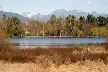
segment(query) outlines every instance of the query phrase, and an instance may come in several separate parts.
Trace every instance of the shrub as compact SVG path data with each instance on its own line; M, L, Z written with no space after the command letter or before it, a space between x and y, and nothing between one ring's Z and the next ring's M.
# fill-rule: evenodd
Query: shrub
M4 60L14 62L20 62L24 63L29 62L33 62L39 64L40 64L45 67L45 68L50 66L50 64L56 64L54 65L59 66L63 64L69 65L68 64L80 62L88 60L92 61L96 61L100 60L101 62L101 60L105 63L107 64L108 62L108 53L102 53L104 52L100 53L88 52L89 51L82 52L85 50L82 48L36 48L34 49L18 49L10 51L4 52L5 51L0 52L0 60Z
M11 49L12 48L12 44L10 43L8 39L6 39L8 36L5 31L1 30L0 31L0 51L7 51Z

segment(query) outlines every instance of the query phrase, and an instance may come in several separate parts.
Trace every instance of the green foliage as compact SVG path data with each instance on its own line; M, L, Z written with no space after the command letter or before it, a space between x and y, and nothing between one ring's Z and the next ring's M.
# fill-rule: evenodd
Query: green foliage
M84 15L83 17L82 15L79 19L81 23L84 23L85 21Z
M28 33L27 32L26 36L38 36L36 34Z
M81 31L79 30L77 30L77 35L78 37L82 37L83 35L82 29Z
M97 36L99 36L99 31L97 27L93 27L95 28L91 28L91 32L94 37Z
M98 26L101 27L106 25L106 18L102 16L98 16L100 17L97 17L98 22Z
M21 28L21 23L20 19L19 19L16 17L11 17L13 18L8 18L7 21L8 26L7 27L7 31L10 37L11 35L11 37L14 36L21 36L23 34L23 30Z
M105 37L105 35L107 31L108 30L104 27L100 27L99 30L99 35Z
M104 27L93 27L95 28L91 28L91 32L93 36L100 36L105 37L106 35L107 29Z
M83 30L83 24L81 23L82 24L78 25L79 30Z
M10 37L12 37L14 35L13 26L12 24L9 24L8 28L7 32L8 31Z

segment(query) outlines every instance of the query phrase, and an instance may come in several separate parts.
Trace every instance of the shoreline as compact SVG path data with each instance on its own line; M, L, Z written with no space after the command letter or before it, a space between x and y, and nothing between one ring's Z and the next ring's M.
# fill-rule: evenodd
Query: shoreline
M92 36L81 37L71 36L23 36L25 37L18 36L14 36L9 38L108 38L108 37L104 37L94 36L96 37Z

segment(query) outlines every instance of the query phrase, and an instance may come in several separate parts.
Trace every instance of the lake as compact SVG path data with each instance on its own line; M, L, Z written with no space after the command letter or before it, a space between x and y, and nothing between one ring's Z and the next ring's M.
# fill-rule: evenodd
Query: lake
M68 47L68 48L73 46L76 45L77 46L83 44L99 43L103 43L106 42L106 38L9 38L10 42L13 43L18 44L14 47L21 48L35 48L39 47L46 48L53 47L60 48L64 47L62 48ZM21 43L25 44L22 46L20 46Z

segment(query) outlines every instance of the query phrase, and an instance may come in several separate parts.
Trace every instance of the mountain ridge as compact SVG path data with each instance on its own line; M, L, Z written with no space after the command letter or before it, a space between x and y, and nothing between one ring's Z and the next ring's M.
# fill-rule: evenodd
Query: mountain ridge
M73 15L79 18L80 16L84 16L86 18L88 14L91 14L96 17L101 16L107 17L108 15L108 14L105 13L101 14L95 11L94 11L90 13L91 12L88 13L81 10L74 9L72 10L67 10L60 8L59 8L55 10L49 14L45 15L38 13L27 11L25 12L21 15L16 13L10 12L6 12L0 11L0 18L2 18L4 13L5 14L6 14L7 17L11 17L16 16L20 19L22 20L20 21L26 22L30 19L37 19L46 20L50 19L51 16L54 15L58 18L60 17L64 17L64 18L68 16L69 15Z
M59 17L67 17L69 15L73 15L79 18L81 16L87 17L88 14L91 14L96 17L101 16L107 17L108 14L105 13L101 14L95 11L94 11L90 13L91 12L88 13L81 10L74 9L72 10L67 10L59 8L49 14L45 15L43 15L39 13L36 14L31 16L30 18L37 19L37 18L46 19L44 18L48 19L53 15L54 15L58 18Z
M6 17L14 17L14 16L19 18L22 22L25 22L29 20L30 19L19 14L11 12L6 12L0 11L0 18L2 18L5 13Z

